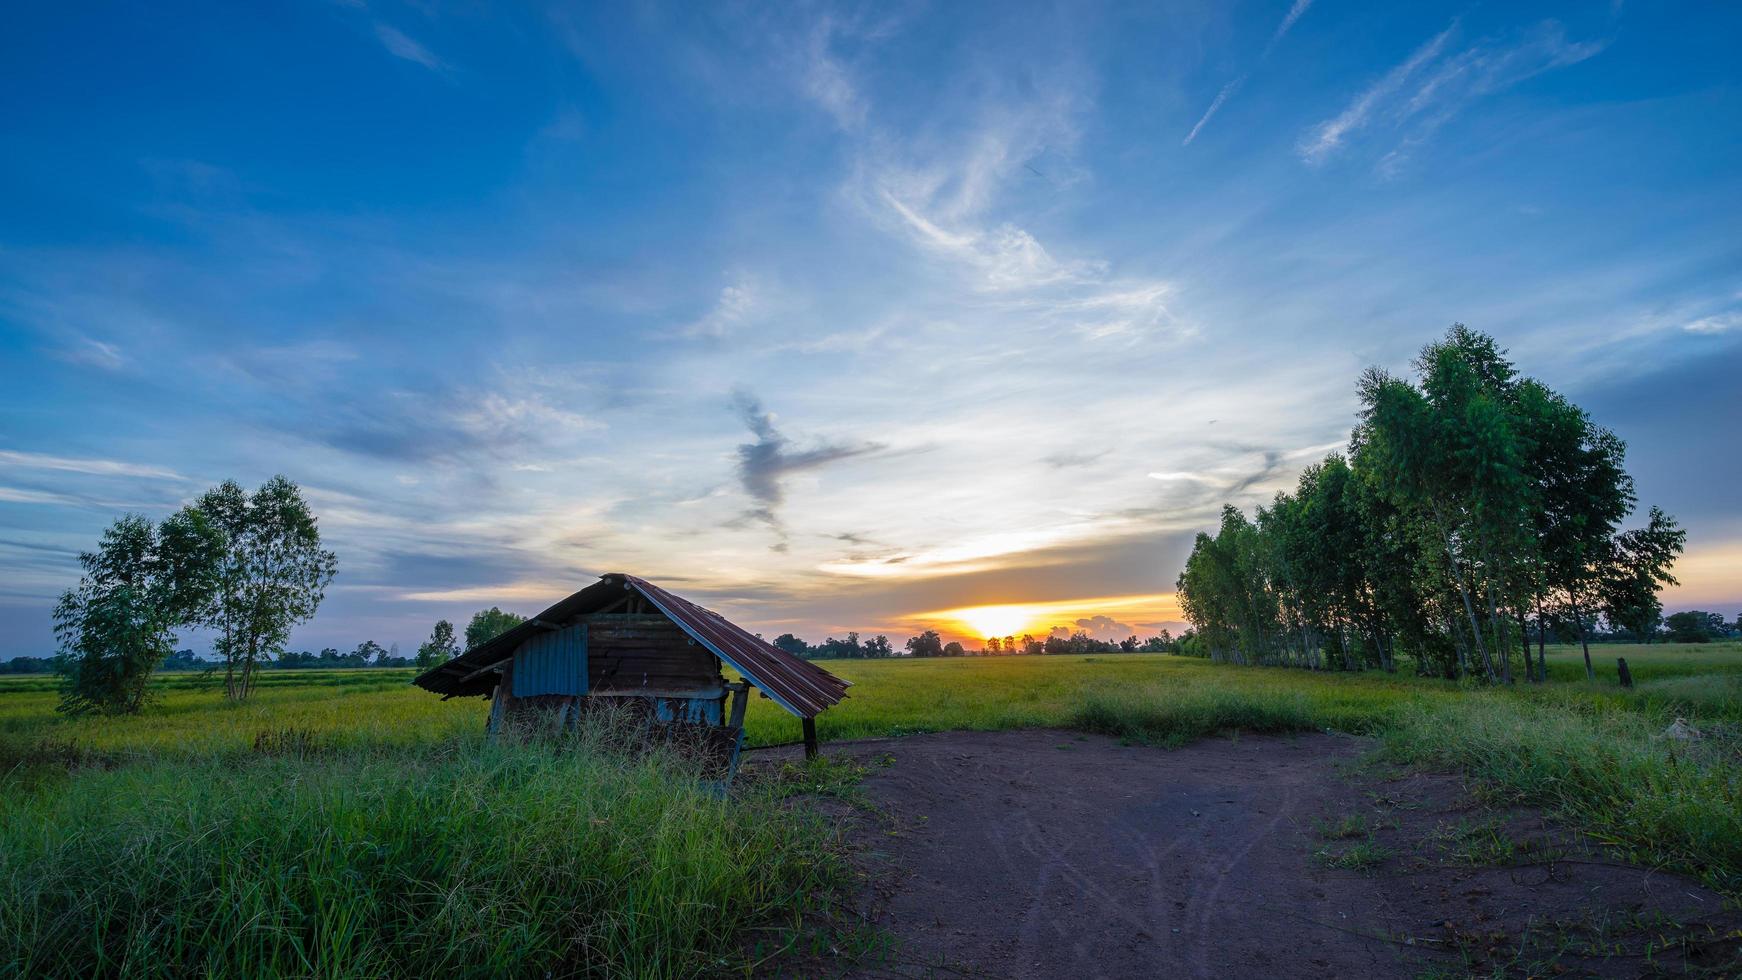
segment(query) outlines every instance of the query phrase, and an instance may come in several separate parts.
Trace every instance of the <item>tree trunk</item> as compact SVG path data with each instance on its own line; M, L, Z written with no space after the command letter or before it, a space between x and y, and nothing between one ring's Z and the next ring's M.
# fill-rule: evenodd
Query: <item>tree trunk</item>
M1532 667L1532 662L1525 608L1522 603L1515 609L1516 613L1520 636L1523 660L1527 674L1527 682L1538 683L1546 679L1538 676Z
M1539 676L1545 684L1547 680L1546 667L1546 620L1543 605L1542 595L1539 591L1536 596L1536 607L1538 615L1539 634L1538 639L1538 654Z
M1582 615L1577 601L1569 596L1569 603L1573 614L1580 639L1587 675L1587 680L1594 680L1594 670L1589 650L1587 633L1583 623Z
M1500 678L1502 682L1509 685L1513 683L1510 661L1510 642L1506 636L1493 582L1490 580L1485 587L1489 619L1496 654L1500 661ZM1485 561L1489 566L1494 564L1490 561Z
M1494 677L1493 665L1481 637L1479 623L1470 594L1469 588L1464 579L1463 571L1455 556L1450 536L1447 535L1445 544L1447 556L1452 565L1452 569L1472 631L1472 638L1480 658L1486 681L1492 681Z

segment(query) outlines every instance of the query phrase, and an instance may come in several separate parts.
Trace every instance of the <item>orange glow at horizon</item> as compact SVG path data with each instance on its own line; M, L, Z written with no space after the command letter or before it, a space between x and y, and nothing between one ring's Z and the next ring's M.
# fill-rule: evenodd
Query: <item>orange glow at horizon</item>
M965 626L982 638L1002 638L1008 636L1016 636L1028 631L1036 618L1036 611L1030 606L1012 604L969 607L956 611L956 618Z
M1184 619L1174 593L1163 593L1018 603L1003 603L962 607L915 614L914 619L943 627L946 631L985 639L1021 636L1026 633L1043 638L1055 627L1074 628L1077 620L1105 616L1124 621L1130 620L1174 622ZM1133 625L1133 630L1141 633L1153 631Z

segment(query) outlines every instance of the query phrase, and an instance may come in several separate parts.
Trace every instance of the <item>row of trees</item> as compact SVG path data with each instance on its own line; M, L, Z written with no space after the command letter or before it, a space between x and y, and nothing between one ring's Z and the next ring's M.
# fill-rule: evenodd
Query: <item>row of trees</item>
M1537 380L1520 376L1491 337L1455 324L1443 339L1422 349L1414 381L1371 368L1359 380L1361 414L1346 454L1334 453L1302 474L1294 493L1280 493L1250 521L1238 508L1225 506L1217 533L1199 535L1178 582L1179 599L1195 629L1193 647L1218 660L1338 669L1395 668L1407 656L1419 673L1510 682L1518 653L1527 679L1545 677L1543 650L1551 620L1561 618L1586 645L1598 616L1640 635L1652 635L1661 616L1658 588L1675 582L1669 571L1686 538L1673 519L1653 507L1643 528L1618 529L1636 501L1621 440ZM1532 626L1538 642L1534 664L1529 651Z
M329 646L318 651L266 651L255 660L252 670L335 669L433 667L458 655L462 650L451 622L441 619L434 627L430 638L420 646L415 657L400 656L397 643L385 648L373 640L365 640L348 653ZM524 621L525 617L493 607L474 614L466 630L466 648L481 643ZM169 653L146 674L164 671L194 671L211 672L224 669L228 678L234 678L235 671L220 654L219 660L202 658L193 649L180 649ZM0 663L0 674L47 674L73 667L62 658L22 656ZM117 710L126 711L136 709L138 702L135 696L130 705L124 703ZM130 692L136 689L130 683L126 689ZM173 631L168 638L173 643Z
M789 632L780 635L772 641L772 645L794 655L808 659L874 659L898 656L888 637L881 634L862 642L858 632L849 632L845 640L829 637L820 644L813 645Z
M812 645L791 633L783 633L772 641L774 646L805 659L843 659L856 658L993 656L1136 652L1178 652L1178 643L1164 628L1159 635L1141 641L1134 635L1119 641L1097 640L1081 630L1070 634L1058 629L1041 641L1028 634L1021 637L987 638L980 649L970 649L956 641L945 642L936 630L925 630L908 639L898 653L885 635L879 635L868 641L861 641L858 633L850 632L844 641L831 637L819 644Z
M1742 613L1738 614L1733 623L1727 623L1722 614L1696 610L1690 610L1669 615L1664 622L1664 638L1674 643L1706 643L1724 639L1742 636Z
M68 713L135 712L145 703L150 675L173 653L179 629L202 627L214 631L227 697L239 701L251 694L260 665L282 651L294 626L312 617L336 571L336 555L322 548L317 522L296 484L278 475L250 494L234 481L226 481L159 523L138 515L125 515L106 530L97 550L79 555L83 574L77 587L64 593L53 611L59 649L55 667L62 677L60 710Z

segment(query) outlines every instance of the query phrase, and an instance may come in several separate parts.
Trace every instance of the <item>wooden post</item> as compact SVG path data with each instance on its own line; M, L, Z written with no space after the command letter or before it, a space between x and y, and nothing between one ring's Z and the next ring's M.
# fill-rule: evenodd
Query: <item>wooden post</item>
M734 685L727 685L728 689L733 692L732 704L727 725L734 728L742 728L747 705L749 684L742 681Z
M1617 658L1620 683L1623 688L1633 688L1633 680L1625 658Z
M802 721L805 755L806 759L813 759L817 757L819 750L814 718L804 717Z

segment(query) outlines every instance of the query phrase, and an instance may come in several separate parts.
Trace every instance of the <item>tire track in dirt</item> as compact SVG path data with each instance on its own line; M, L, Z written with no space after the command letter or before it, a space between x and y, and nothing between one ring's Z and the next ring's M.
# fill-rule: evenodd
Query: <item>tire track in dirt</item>
M1514 869L1419 867L1374 876L1322 869L1312 861L1318 820L1372 810L1375 797L1345 777L1337 766L1370 744L1343 736L1213 738L1174 750L1123 746L1109 739L1049 729L993 733L944 733L831 748L895 761L873 769L862 786L880 816L867 831L866 850L884 855L864 901L872 922L897 940L897 953L884 961L850 964L848 974L867 977L1411 977L1447 953L1446 934L1491 929L1523 907L1556 907L1554 895L1521 891ZM1581 866L1551 875L1548 887L1569 902L1618 915L1656 901L1664 878L1636 868ZM1423 775L1427 806L1395 810L1419 845L1444 819L1461 817L1470 806L1453 779ZM1596 975L1628 976L1636 962L1620 959L1589 970ZM1706 891L1685 904L1719 909L1722 900Z

